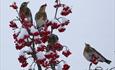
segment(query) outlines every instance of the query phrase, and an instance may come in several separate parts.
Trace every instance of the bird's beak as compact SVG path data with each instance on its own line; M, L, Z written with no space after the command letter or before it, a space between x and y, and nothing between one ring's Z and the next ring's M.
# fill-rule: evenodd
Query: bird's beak
M47 6L47 4L44 4L44 6Z

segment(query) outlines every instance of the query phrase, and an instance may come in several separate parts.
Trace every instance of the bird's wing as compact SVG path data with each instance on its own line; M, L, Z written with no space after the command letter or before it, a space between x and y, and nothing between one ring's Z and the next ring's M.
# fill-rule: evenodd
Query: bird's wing
M47 20L47 14L45 12L44 14L43 17L44 15L43 20Z
M35 20L36 22L37 28L41 27L44 23L43 17L43 13L41 12L37 12L35 16Z
M25 8L24 7L20 7L19 13L19 17L22 19L24 19L25 15Z
M28 8L26 8L25 15L29 18L30 18L31 23L33 23L32 15L30 9Z
M103 55L93 48L91 48L95 51L94 54L98 57L100 57L98 59L103 62L104 59L105 61L105 57Z
M91 47L87 48L91 51L89 52L92 53L96 50L95 49Z
M42 17L42 13L41 12L37 12L35 16L35 19L36 21Z

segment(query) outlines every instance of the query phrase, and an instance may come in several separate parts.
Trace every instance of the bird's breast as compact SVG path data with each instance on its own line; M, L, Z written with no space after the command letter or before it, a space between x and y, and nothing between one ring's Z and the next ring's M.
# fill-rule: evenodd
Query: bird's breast
M89 62L92 58L92 56L93 54L89 52L84 51L83 56L84 54L84 56Z
M41 19L37 20L37 24L40 28L44 23L45 25L45 21Z

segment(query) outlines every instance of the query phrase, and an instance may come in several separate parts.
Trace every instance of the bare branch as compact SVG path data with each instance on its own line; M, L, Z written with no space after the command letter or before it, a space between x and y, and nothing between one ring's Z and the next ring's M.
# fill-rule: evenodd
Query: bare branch
M90 63L89 68L89 70L91 70L92 63Z

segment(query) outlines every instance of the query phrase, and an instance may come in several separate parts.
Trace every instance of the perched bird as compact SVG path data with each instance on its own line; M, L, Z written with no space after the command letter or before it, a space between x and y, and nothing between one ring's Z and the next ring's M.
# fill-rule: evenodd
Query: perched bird
M38 29L44 25L47 20L47 15L45 10L47 5L48 4L45 4L41 6L39 10L35 15L35 19L37 28Z
M49 45L52 45L56 43L59 39L57 35L53 34L52 33L49 37L48 42Z
M30 22L33 23L32 15L30 10L27 6L29 2L30 1L26 2L23 2L20 7L19 14L21 20L24 21L25 19Z
M101 54L93 48L90 46L90 44L85 43L85 48L83 54L86 59L92 63L96 65L98 62L106 62L108 64L112 63L111 62L111 61L107 59Z
M48 40L48 44L46 50L47 52L51 50L52 49L54 49L54 46L57 44L59 46L61 45L57 43L59 39L57 35L53 34L50 34ZM59 51L63 49L63 47L59 47L61 48L56 48L58 51L59 49Z

